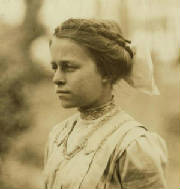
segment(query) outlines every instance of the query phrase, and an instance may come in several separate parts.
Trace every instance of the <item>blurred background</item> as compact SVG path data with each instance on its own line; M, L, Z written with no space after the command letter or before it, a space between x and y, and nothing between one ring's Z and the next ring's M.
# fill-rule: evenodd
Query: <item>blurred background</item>
M120 90L117 96L117 102L127 111L133 116L153 131L157 132L166 140L169 153L169 163L167 168L168 188L178 188L180 185L180 164L179 117L179 101L180 97L179 90L180 32L180 6L178 0L87 0L0 0L0 111L0 187L41 187L44 149L48 134L52 127L57 123L71 115L77 110L65 110L61 108L60 103L55 95L53 85L51 81L52 73L50 70L50 58L48 46L49 38L56 26L69 17L100 18L114 19L119 22L125 35L128 39L144 36L146 39L150 48L154 66L154 71L155 79L162 95L158 96L149 96L137 92L132 89L124 90Z

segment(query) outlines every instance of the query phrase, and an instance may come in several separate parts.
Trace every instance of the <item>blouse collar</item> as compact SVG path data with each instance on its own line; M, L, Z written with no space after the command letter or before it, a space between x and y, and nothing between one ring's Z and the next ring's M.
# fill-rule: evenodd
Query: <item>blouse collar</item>
M90 108L86 109L81 108L77 109L79 110L81 119L86 120L95 120L103 116L107 113L111 111L113 108L114 110L115 105L114 101L114 97L112 96L111 100L104 104L100 106L94 108Z

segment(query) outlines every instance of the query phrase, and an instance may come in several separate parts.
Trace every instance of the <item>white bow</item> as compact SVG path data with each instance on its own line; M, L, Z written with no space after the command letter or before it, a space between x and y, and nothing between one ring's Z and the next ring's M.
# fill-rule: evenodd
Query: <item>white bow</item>
M153 67L150 51L147 44L144 42L148 39L144 39L144 41L141 40L137 41L137 40L132 43L131 48L134 52L135 53L133 59L133 69L131 75L127 78L125 80L129 85L135 88L140 91L149 95L158 95L160 94L159 90L156 85L154 80Z

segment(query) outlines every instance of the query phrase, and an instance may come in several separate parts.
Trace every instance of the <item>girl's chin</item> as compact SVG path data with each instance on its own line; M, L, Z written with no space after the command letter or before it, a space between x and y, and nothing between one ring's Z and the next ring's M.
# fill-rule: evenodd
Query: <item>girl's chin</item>
M84 103L81 101L82 102L77 101L73 101L68 99L60 99L61 105L63 108L68 108L66 109L71 108L80 108L80 107L85 109L91 107L91 103Z
M61 106L64 108L68 108L66 109L71 108L76 108L79 106L69 101L61 100Z
M63 108L68 108L66 109L70 108L74 108L77 107L70 104L66 104L62 103L61 104Z

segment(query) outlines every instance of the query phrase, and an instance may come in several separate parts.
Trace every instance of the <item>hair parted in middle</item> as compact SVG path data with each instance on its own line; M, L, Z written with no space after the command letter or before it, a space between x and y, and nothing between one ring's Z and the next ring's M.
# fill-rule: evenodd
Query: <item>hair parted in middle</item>
M116 83L119 79L128 77L131 72L133 66L132 61L134 54L129 45L131 42L123 37L121 30L119 26L116 22L107 20L91 19L76 19L72 18L65 21L59 26L55 29L54 36L58 38L67 38L72 40L76 42L87 49L94 60L101 75L107 77L112 83L112 84ZM50 41L51 46L52 41Z

